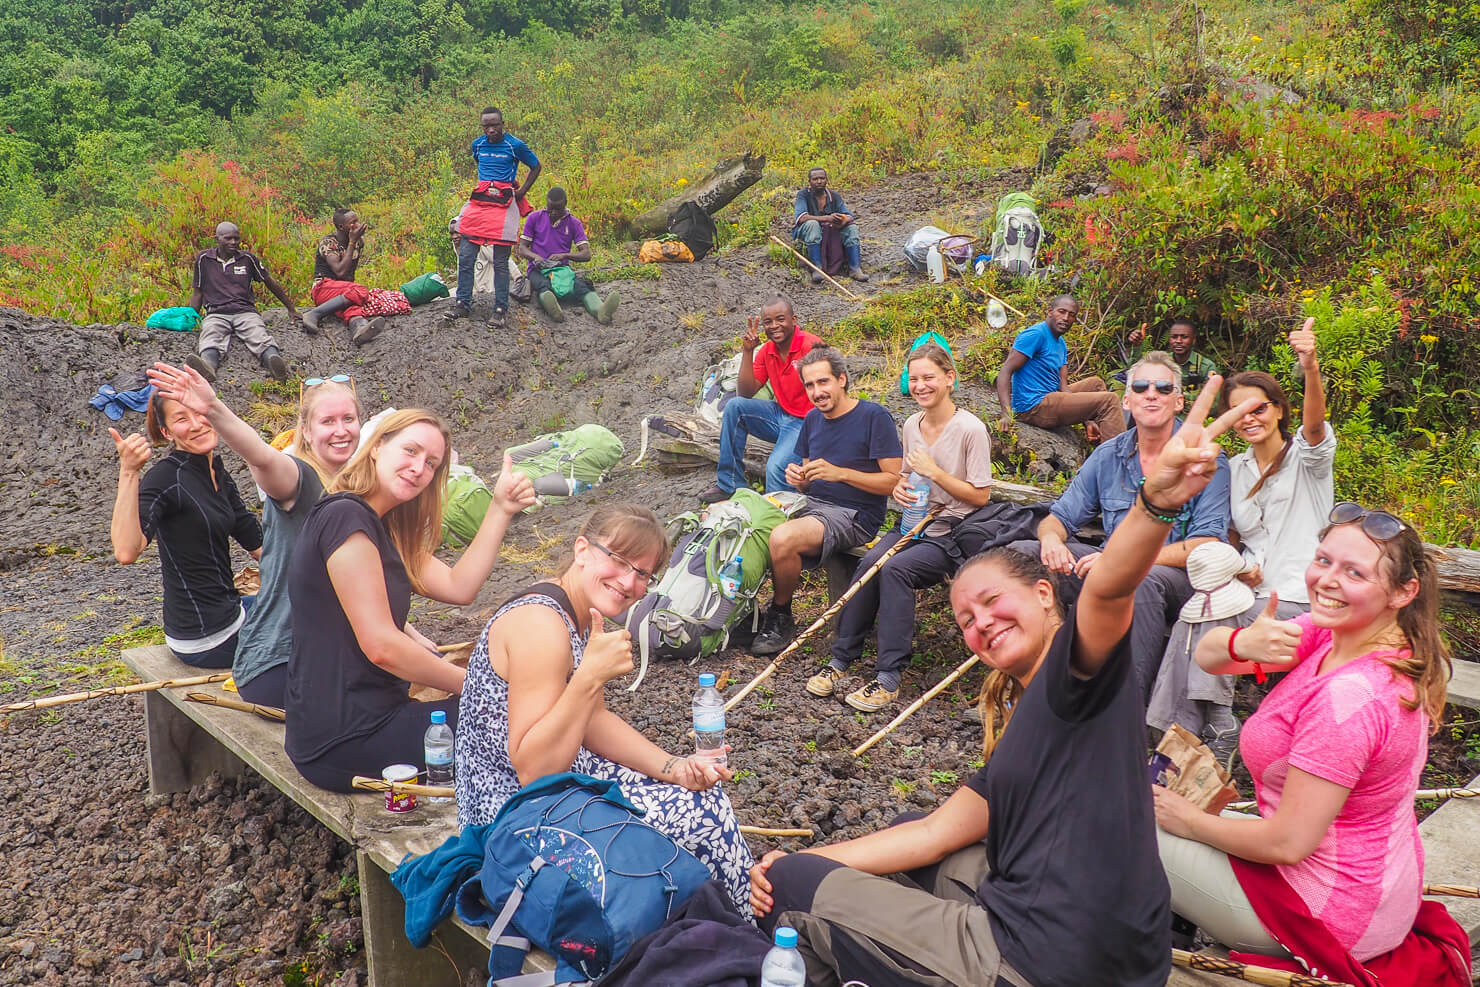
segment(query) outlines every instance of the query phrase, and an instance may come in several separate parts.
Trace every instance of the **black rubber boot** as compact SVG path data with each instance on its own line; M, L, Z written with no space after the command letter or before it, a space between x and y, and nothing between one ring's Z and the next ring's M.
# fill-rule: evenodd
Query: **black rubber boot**
M302 321L306 332L315 336L320 330L320 321L323 317L335 313L349 306L350 300L346 295L340 295L302 313Z

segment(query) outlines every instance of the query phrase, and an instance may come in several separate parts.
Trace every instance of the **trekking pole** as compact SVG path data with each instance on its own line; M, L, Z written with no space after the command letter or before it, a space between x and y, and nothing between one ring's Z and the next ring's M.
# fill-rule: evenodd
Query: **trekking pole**
M912 703L886 726L877 732L861 745L853 750L853 756L858 757L869 749L898 727L906 719L968 671L980 660L975 654L958 666L940 682Z
M37 699L27 700L0 706L0 715L34 709L39 709L80 702L105 696L125 695L170 688L208 684L223 681L230 677L228 672L214 674L161 680L124 686L120 686Z
M779 829L749 826L739 826L742 835L762 837L789 838L810 838L815 835L812 829Z
M1244 964L1233 960L1205 954L1172 949L1173 965L1189 969L1218 974L1269 987L1352 987L1344 982L1331 981L1303 974Z
M250 703L208 693L190 692L185 695L188 701L241 711L253 713L265 719L281 722L285 721L285 714L282 709L254 703Z
M451 787L426 785L404 782L390 782L380 779L363 776L353 776L352 786L359 789L381 792L391 791L397 794L408 794L430 798L455 798L455 789Z
M440 654L450 654L465 649L470 649L474 647L476 642L472 641L466 641L454 644L442 645L438 645L436 649Z
M1469 886L1462 886L1443 884L1424 885L1423 894L1427 896L1450 896L1472 898L1480 898L1480 888Z
M769 238L779 245L783 246L810 268L818 274L823 277L854 301L864 301L861 297L855 294L829 275L790 245L773 234Z
M1414 796L1415 800L1436 800L1480 798L1480 789L1448 788L1439 789L1423 789L1416 791ZM1225 808L1243 812L1252 812L1257 811L1257 804L1254 800L1229 803Z
M943 507L937 507L906 533L892 546L828 608L769 664L766 668L725 704L725 712L729 711L777 670L779 664L797 650L810 636L826 624L852 597L859 589L878 573L888 559L905 547L937 517Z

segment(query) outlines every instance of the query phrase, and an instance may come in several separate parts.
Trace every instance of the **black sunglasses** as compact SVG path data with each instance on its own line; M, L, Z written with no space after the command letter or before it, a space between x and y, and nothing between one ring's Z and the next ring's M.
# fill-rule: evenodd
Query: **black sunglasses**
M1133 392L1139 394L1145 393L1148 389L1154 386L1157 392L1164 396L1171 395L1176 389L1177 385L1170 381L1159 380L1154 382L1146 379L1137 379L1131 382L1130 387Z
M1328 517L1329 522L1333 524L1346 524L1360 521L1363 533L1377 541L1386 541L1395 537L1407 528L1406 524L1389 512L1377 510L1368 510L1361 505L1350 501L1343 501L1335 504Z

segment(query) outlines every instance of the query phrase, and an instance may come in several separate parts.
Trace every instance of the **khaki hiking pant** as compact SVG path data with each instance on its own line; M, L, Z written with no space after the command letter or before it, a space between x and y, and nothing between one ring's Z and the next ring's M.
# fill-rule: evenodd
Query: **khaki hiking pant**
M1170 886L1172 910L1230 949L1287 958L1290 953L1264 929L1237 878L1225 853L1205 844L1172 835L1158 828L1157 835L1159 854ZM1223 816L1247 819L1253 817L1231 810L1224 810Z
M873 876L813 854L791 854L778 860L767 872L774 889L775 908L761 923L767 933L782 925L796 929L810 987L835 987L854 979L873 986L914 985L921 987L1029 987L1028 982L1002 958L994 939L987 910L977 900L974 893L988 872L985 843L978 843L953 853L937 865L906 874Z
M1032 409L1015 413L1015 418L1027 424L1042 428L1053 428L1093 421L1097 425L1102 439L1109 439L1126 430L1125 419L1120 397L1107 389L1105 383L1099 377L1091 377L1068 385L1068 390L1048 394Z
M199 353L211 348L218 350L224 360L233 337L239 338L253 356L259 360L268 347L276 345L261 315L254 311L230 314L212 313L206 315L201 322L198 349Z

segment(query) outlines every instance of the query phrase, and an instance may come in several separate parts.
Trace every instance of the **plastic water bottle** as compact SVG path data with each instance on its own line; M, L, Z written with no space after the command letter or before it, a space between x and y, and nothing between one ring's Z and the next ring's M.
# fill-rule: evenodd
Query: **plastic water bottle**
M739 595L744 582L743 557L736 555L720 569L718 575L720 583L721 591L726 598L733 600Z
M723 697L716 687L716 676L711 673L702 673L699 677L699 688L694 696L692 704L693 727L695 732L696 756L720 767L727 766L727 755L725 749L725 713Z
M901 532L907 534L924 519L928 511L928 502L931 489L930 481L920 473L916 472L910 475L908 485L915 495L915 505L906 505L901 520ZM924 532L920 532L912 536L918 539Z
M1006 326L1008 321L1008 314L1002 302L994 297L989 300L986 316L990 328L1000 329Z
M572 477L568 477L565 482L570 496L574 496L583 493L592 489L592 484L588 482Z
M441 710L433 710L430 715L431 722L424 736L424 747L427 782L430 786L452 787L454 783L455 771L455 740L454 731L447 724L447 713ZM431 801L447 801L446 797L437 797Z
M764 957L761 972L761 987L806 987L806 972L804 960L796 947L798 935L795 929L785 926L777 926L774 931L774 945Z

